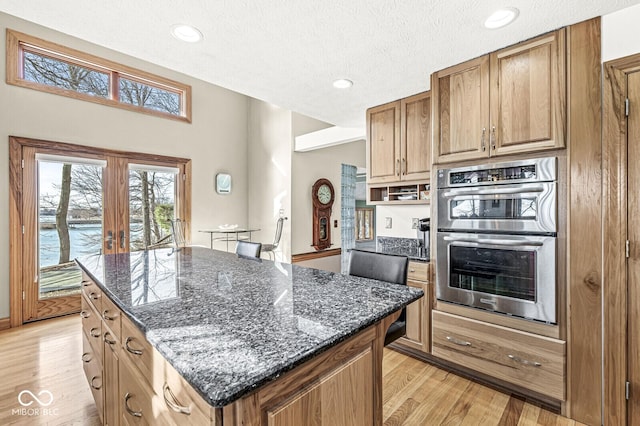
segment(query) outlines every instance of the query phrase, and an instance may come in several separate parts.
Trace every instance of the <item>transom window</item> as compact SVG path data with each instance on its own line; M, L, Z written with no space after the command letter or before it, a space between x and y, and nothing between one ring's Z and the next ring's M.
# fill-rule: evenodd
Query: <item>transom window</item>
M7 57L8 69L7 82L14 85L136 111L191 122L191 87L187 85L113 62L8 29L7 34Z

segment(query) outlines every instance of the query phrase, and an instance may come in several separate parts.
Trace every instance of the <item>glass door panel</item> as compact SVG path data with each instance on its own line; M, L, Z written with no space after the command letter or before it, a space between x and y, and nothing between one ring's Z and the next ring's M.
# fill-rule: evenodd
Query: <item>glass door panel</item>
M129 164L129 251L135 251L169 246L173 243L172 228L172 221L176 216L175 212L177 211L176 200L178 168Z
M66 298L80 293L81 271L73 261L75 257L91 254L100 253L102 248L103 191L102 182L103 167L100 161L88 164L79 159L75 163L72 158L66 157L62 160L52 160L53 156L37 157L37 188L38 192L37 225L37 261L38 309L37 318L53 314L64 314L64 306L70 306ZM55 307L59 300L60 307Z

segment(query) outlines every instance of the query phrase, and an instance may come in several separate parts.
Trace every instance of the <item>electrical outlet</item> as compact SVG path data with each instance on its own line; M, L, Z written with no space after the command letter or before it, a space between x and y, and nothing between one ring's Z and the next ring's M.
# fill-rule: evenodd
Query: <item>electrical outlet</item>
M390 217L385 217L385 228L387 229L391 229L392 227L392 218Z
M417 229L418 225L419 218L412 218L412 229Z

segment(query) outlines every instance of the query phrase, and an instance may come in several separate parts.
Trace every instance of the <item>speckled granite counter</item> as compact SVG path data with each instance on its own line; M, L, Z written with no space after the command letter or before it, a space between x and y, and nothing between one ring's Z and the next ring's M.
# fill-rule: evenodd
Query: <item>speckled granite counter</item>
M76 260L115 303L145 334L147 339L188 382L214 407L225 406L373 324L422 296L423 292L417 289L286 264L239 258L233 254L201 248L187 248L177 252L167 249L116 255L82 257Z

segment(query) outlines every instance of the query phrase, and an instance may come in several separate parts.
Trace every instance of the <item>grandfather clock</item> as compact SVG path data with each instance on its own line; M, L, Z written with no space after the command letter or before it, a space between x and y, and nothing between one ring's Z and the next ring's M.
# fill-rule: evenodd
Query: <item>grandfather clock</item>
M313 214L313 247L317 250L322 250L331 247L331 228L330 223L332 207L334 200L334 188L329 180L323 178L316 181L312 188Z

